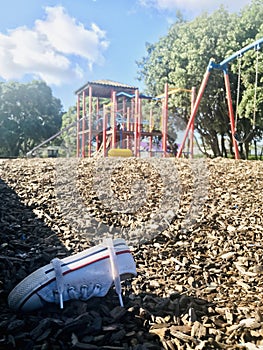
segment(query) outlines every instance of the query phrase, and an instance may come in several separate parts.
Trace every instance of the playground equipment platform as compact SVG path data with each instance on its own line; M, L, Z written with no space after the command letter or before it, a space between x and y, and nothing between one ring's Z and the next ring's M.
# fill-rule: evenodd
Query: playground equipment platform
M168 133L168 99L171 94L182 90L190 92L193 100L194 90L178 89L169 90L166 83L163 95L155 97L147 96L140 93L137 87L127 85L107 80L97 80L99 81L88 82L76 91L77 99L77 157L91 157L99 152L106 158L110 149L128 149L132 151L132 155L139 158L142 147L142 143L148 142L147 149L151 157L152 152L157 150L163 153L163 157L174 156L176 155L177 146L174 139ZM149 104L145 107L148 101L153 101L155 105L155 111Z

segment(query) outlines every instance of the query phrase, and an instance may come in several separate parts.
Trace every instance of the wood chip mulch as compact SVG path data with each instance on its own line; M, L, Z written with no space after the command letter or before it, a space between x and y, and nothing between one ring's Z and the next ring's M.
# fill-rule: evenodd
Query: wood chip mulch
M49 262L55 257L62 258L83 250L97 243L94 238L100 221L111 231L116 227L125 235L129 229L158 215L158 207L161 203L162 181L160 174L150 170L145 160L127 159L120 176L116 173L112 175L112 186L124 202L129 199L130 193L127 189L131 177L136 179L136 171L140 173L137 178L148 182L150 191L142 210L131 213L116 214L101 204L101 199L91 185L94 161L88 159L80 160L78 166L78 189L90 214L86 219L86 228L77 227L66 215L66 208L61 209L56 196L56 159L31 159L1 160L0 165L0 349L38 350L97 349L122 350L229 349L263 349L263 162L223 159L205 159L205 174L196 180L193 172L195 167L188 159L170 160L176 169L169 180L180 182L180 199L178 203L179 192L173 195L177 213L164 228L151 235L147 232L144 239L127 237L137 266L138 276L123 283L124 308L120 307L113 287L105 298L96 298L86 301L68 301L62 311L55 304L27 314L10 310L7 303L7 296L14 286L29 274ZM188 226L184 222L194 202L198 211ZM202 191L195 191L201 179L205 179ZM165 160L157 159L158 165L166 166ZM84 234L84 228L95 234ZM74 203L69 203L68 216ZM68 164L69 159L59 160Z

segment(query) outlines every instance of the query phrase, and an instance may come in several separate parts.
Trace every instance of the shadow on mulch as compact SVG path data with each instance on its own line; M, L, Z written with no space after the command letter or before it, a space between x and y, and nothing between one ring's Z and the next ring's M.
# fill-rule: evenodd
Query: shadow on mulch
M187 327L187 319L198 320L207 313L208 305L207 301L193 298L185 295L175 294L167 298L162 298L150 293L142 293L134 294L130 281L125 281L123 286L124 308L120 307L118 297L112 287L105 298L94 298L87 301L70 301L65 303L65 308L61 311L57 305L51 304L43 309L30 313L15 312L9 309L7 299L9 292L24 278L37 269L47 264L55 257L61 258L70 255L69 251L64 247L56 233L51 230L45 223L34 214L33 209L23 204L15 192L0 178L0 324L0 349L41 350L93 349L126 350L160 350L166 348L166 339L169 343L172 336L171 332L182 334L191 332L191 327ZM186 326L181 321L184 316Z
M153 350L170 349L169 344L174 336L179 337L178 342L184 340L191 345L191 338L196 341L191 335L191 327L186 320L194 305L195 311L194 319L199 320L206 313L209 306L207 302L203 300L176 294L165 299L149 293L143 293L136 295L128 291L127 282L124 288L124 307L120 307L117 295L112 288L105 298L93 298L87 301L78 300L66 302L62 311L57 305L50 304L46 308L28 314L18 313L9 314L9 318L1 322L0 327L1 338L0 343L0 349L19 349L23 350L34 349L66 350L73 349L144 350ZM185 314L185 325L181 320Z
M56 233L49 228L45 223L34 214L33 209L28 206L24 205L14 190L9 187L1 178L0 180L0 321L6 319L6 316L9 312L7 305L7 296L13 287L30 273L42 266L48 263L56 256L62 258L70 254L70 253L61 242Z

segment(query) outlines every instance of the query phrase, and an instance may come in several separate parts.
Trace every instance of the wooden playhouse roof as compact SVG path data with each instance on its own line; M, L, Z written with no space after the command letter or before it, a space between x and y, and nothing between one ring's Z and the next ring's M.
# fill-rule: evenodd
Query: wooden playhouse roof
M88 92L90 85L92 88L92 96L94 97L111 98L112 91L116 91L116 93L123 92L124 92L128 94L134 94L135 92L138 88L136 87L121 83L109 80L98 80L94 81L88 82L81 87L77 90L76 89L75 94L80 95L84 90L88 96Z

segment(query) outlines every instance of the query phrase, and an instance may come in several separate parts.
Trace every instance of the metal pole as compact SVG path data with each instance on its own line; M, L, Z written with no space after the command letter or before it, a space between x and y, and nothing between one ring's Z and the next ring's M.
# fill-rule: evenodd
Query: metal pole
M130 107L127 107L127 131L128 133L126 139L127 144L127 148L131 149L130 148L130 137L129 132L131 131L130 128L131 130L130 125Z
M112 94L112 100L111 117L112 135L112 148L116 148L116 140L117 142L116 133L116 91L113 91Z
M135 112L135 95L133 99L132 97L131 104L131 116L130 120L131 122L130 127L130 131L133 131L134 133L135 129L135 116L134 118Z
M152 134L153 130L153 111L151 106L150 113L150 117L149 130L151 133L149 143L149 147L150 157L152 157L152 151L153 141L152 143L153 139L151 138L153 138Z
M128 118L127 117L126 113L127 114L126 108L127 110L126 103L126 96L123 96L123 103L122 110L123 118L126 118L124 117Z
M82 94L82 118L83 116L82 123L82 145L81 143L82 149L82 158L86 157L85 156L85 136L86 122L85 117L86 119L86 96L85 89Z
M139 107L138 103L139 99L139 92L137 89L135 92L135 98L134 115L134 120L135 124L134 133L134 139L135 157L138 157L139 154L138 149L138 141L139 143L138 136L138 121Z
M96 151L100 150L99 149L99 131L100 133L99 126L99 118L100 120L99 111L99 97L97 97L96 106L96 115L97 113L96 120L96 134L97 132L96 137Z
M122 146L120 147L125 148L125 142L127 146L127 138L125 136L125 132L127 129L127 109L126 100L126 96L123 96L122 103L123 101L122 108L122 115L125 120L126 117L126 123L123 119L122 123L122 127L124 134L124 135L122 142Z
M140 158L141 140L142 124L142 100L139 96L139 90L138 92L138 155Z
M88 142L89 147L88 152L88 156L91 157L92 149L91 151L92 145L92 99L92 86L89 86L89 144Z
M76 152L77 158L79 158L80 148L80 139L79 141L80 134L79 136L80 130L80 96L78 93L77 98L77 130L76 147Z
M162 121L162 143L163 157L166 157L167 153L167 142L168 118L168 83L165 84L164 98L163 103L163 107L162 116L163 114Z
M44 145L51 141L60 135L64 132L68 131L68 130L74 126L77 126L78 123L84 119L82 118L78 120L80 121L75 121L71 123L66 127L62 129L58 132L35 147L28 152L27 153L26 155L28 156Z
M103 105L103 131L102 129L103 136L102 134L103 138L103 156L106 157L106 147L107 131L107 109L106 105Z
M228 109L230 121L232 138L233 145L234 147L235 159L240 159L239 154L237 142L234 136L235 132L235 121L233 108L232 101L230 85L229 76L227 70L228 69L224 69L224 77L226 90L227 96Z
M184 148L187 137L192 124L196 115L204 92L210 75L210 63L205 74L195 102L191 115L189 119L188 123L184 136L183 140L180 146L177 154L177 158L179 158L181 156L183 148Z
M232 55L220 62L219 67L216 67L224 70L225 65L227 64L238 57L240 57L246 52L252 49L257 50L259 50L261 46L263 43L263 37L246 46L240 50L232 54Z
M190 132L190 158L193 158L194 153L193 149L194 143L194 118L193 121L191 125ZM193 111L195 99L196 93L196 88L194 87L192 87L191 102L191 112Z

